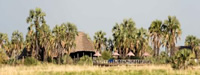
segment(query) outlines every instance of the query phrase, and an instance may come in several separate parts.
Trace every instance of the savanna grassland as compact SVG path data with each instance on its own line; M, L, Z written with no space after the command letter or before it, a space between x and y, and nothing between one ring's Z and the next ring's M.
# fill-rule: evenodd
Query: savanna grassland
M46 64L39 65L35 66L28 66L20 65L16 66L2 65L0 69L0 75L200 75L200 66L191 67L187 69L183 70L184 69L178 70L173 70L170 65L142 65L138 66L134 65L118 66L106 67L94 66L90 66L70 65L64 65Z

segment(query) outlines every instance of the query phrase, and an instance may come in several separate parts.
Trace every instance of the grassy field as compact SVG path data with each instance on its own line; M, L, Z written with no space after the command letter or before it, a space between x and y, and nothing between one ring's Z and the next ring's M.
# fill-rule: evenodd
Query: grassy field
M186 69L187 70L173 70L170 65L152 65L134 66L135 65L129 66L119 66L105 67L93 66L89 66L71 65L64 65L46 64L41 64L43 65L31 66L22 66L24 65L14 66L2 65L0 68L0 75L200 75L200 66L198 66Z

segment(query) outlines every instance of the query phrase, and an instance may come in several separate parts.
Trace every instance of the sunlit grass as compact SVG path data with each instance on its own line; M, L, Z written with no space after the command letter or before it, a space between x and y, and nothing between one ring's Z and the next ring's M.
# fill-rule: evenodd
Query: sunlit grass
M170 65L147 65L137 66L133 65L125 66L119 66L105 67L93 66L89 66L71 65L64 65L46 64L40 64L42 65L32 66L25 66L21 65L17 66L13 66L5 65L1 66L0 71L0 75L172 75L176 74L181 75L200 75L200 66L192 67L194 68L189 68L185 70L173 70Z

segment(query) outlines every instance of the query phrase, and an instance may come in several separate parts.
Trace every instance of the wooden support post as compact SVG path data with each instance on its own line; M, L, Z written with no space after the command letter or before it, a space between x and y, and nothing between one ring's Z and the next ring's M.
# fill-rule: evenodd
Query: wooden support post
M79 60L79 53L77 53L77 56Z
M93 60L92 54L91 52L90 55Z

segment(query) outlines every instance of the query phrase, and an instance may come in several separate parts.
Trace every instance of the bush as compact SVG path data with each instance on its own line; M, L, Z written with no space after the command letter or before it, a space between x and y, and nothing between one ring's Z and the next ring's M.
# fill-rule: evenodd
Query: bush
M8 59L8 57L5 52L1 49L0 50L0 64L2 64L6 63L6 62Z
M170 58L167 54L166 52L161 52L161 53L157 58L157 63L161 64L165 64L170 62Z
M36 59L32 57L27 57L26 59L25 57L24 64L25 65L29 66L32 65L38 65L39 63L40 62Z
M50 57L47 57L47 60L49 63L58 64L58 59L56 59L52 57L48 56Z
M191 50L187 49L182 49L181 51L180 49L172 59L172 68L177 69L182 69L183 67L183 69L187 68L187 67L189 63L190 58L191 60Z
M83 65L93 65L93 63L92 58L86 55L82 57L81 57L79 61L78 60L78 64Z
M11 65L18 65L22 63L22 61L20 60L10 59L8 60L4 63Z
M112 58L111 52L109 51L104 50L102 53L102 57L104 60L108 60Z
M73 59L68 55L64 55L62 58L62 64L73 64Z
M151 63L156 64L167 64L171 62L171 58L167 55L167 53L163 51L164 52L161 52L159 56L153 57L151 56L143 58L146 60L149 60Z

